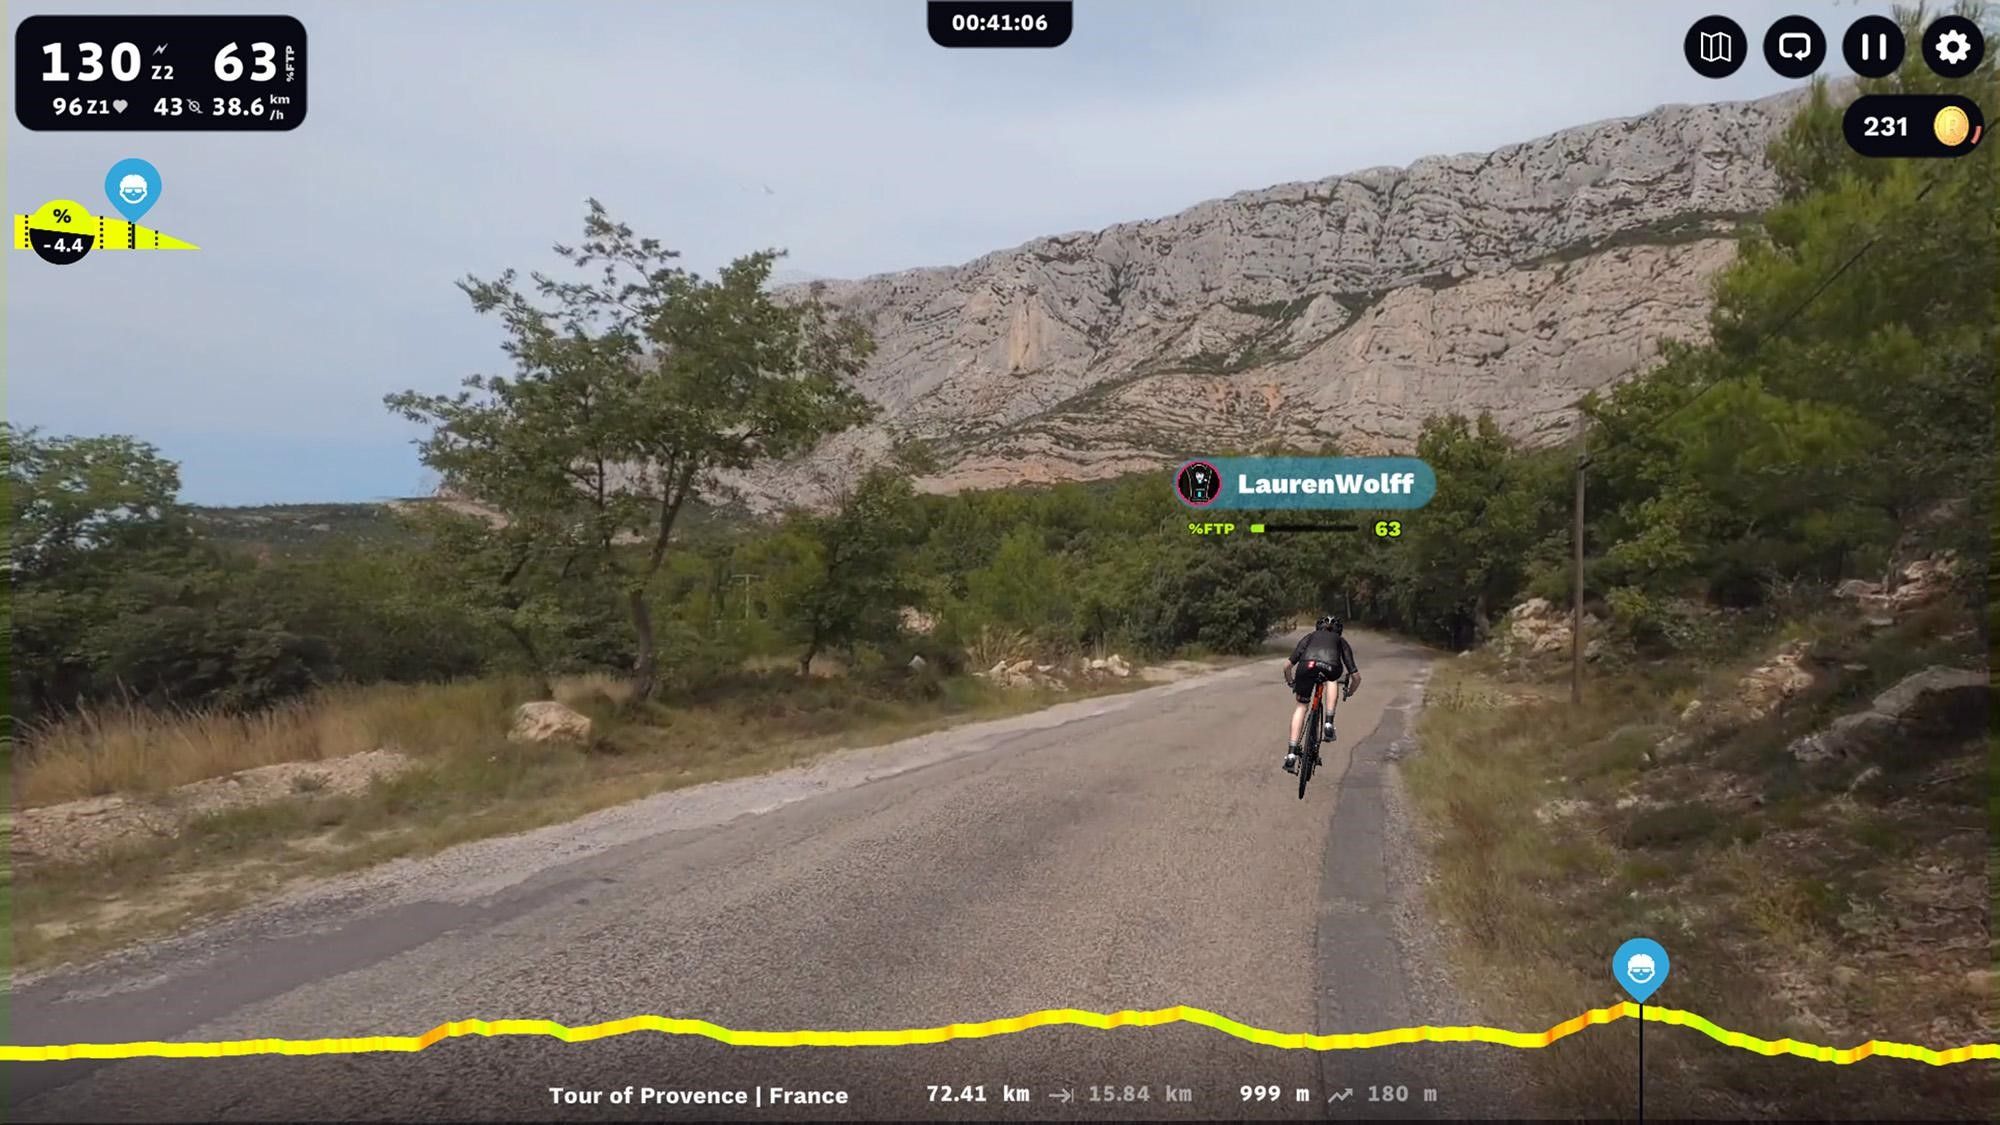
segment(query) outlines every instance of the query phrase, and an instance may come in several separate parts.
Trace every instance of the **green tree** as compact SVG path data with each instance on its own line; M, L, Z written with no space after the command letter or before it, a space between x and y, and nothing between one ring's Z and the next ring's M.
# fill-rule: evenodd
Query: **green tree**
M554 526L537 531L517 525L496 528L485 518L430 505L404 517L421 535L426 546L411 561L417 585L438 602L450 606L475 628L487 628L506 638L521 658L521 666L549 692L552 675L578 656L578 638L596 624L577 604L579 592L570 583L583 548Z
M969 573L966 578L967 604L980 623L1005 624L1036 631L1062 622L1069 608L1061 558L1047 548L1045 532L1032 524L1023 524L1008 531L991 554L989 563Z
M592 200L580 249L558 245L557 253L582 271L599 267L594 280L567 282L531 275L541 305L519 288L513 270L490 282L469 278L460 284L479 313L497 312L508 334L514 376L471 377L456 396L405 392L387 397L389 407L433 430L421 446L423 459L452 489L489 505L533 534L554 535L580 548L570 581L609 583L621 591L636 644L633 674L639 695L650 696L660 677L651 594L684 504L715 485L715 472L744 469L807 449L823 437L867 419L872 409L849 384L873 347L867 333L853 320L837 320L815 295L797 300L774 299L767 284L777 252L753 253L730 264L711 282L671 264L678 254L610 219L602 205Z
M10 509L8 569L14 583L32 583L79 574L141 550L184 547L192 540L176 500L180 485L177 465L160 456L155 447L125 436L46 437L37 429L21 429L0 421L0 453L7 465Z
M1149 557L1158 550L1158 534L1146 538L1096 537L1075 566L1073 625L1075 641L1087 646L1109 646L1132 635L1137 623L1137 612L1150 591L1146 583ZM1100 505L1109 506L1107 501L1100 499Z
M900 608L914 598L911 578L905 568L905 556L916 535L918 514L913 487L902 465L886 464L863 471L833 495L834 506L827 512L795 514L785 535L778 540L769 559L782 559L774 592L787 631L802 648L798 661L801 675L809 674L813 660L821 653L836 649L850 651L860 642L886 642L898 632Z
M1248 653L1261 646L1279 620L1297 606L1284 576L1300 565L1297 557L1267 538L1245 536L1242 541L1195 542L1183 532L1182 538L1160 544L1141 602L1134 610L1135 634L1149 651L1165 653L1193 644L1218 652Z
M0 423L0 455L5 455L10 511L7 563L11 589L12 681L15 708L28 717L73 708L101 686L106 641L102 631L149 607L151 597L174 594L213 567L197 546L177 504L179 469L149 445L124 436L56 437Z
M1523 587L1534 551L1554 517L1555 478L1546 459L1525 456L1501 431L1488 414L1471 421L1457 414L1428 419L1417 441L1417 454L1437 473L1438 491L1421 513L1382 513L1403 523L1405 531L1399 542L1387 544L1387 565L1381 569L1399 591L1396 610L1404 629L1464 645Z
M1840 139L1844 105L1824 82L1769 150L1785 196L1742 241L1739 259L1717 278L1710 345L1670 347L1661 368L1584 404L1592 423L1592 543L1605 545L1603 584L1661 593L1701 591L1732 602L1756 600L1773 580L1881 573L1906 552L1951 545L1979 557L1993 493L1991 397L2000 329L1992 313L2000 260L2000 152L1986 144L1953 161L1883 161L1858 157ZM1991 91L1995 76L1991 58L1966 80L1938 79L1913 51L1898 74L1860 84L1863 93ZM1921 8L1897 11L1912 42L1930 18ZM1936 518L1948 503L1969 507L1968 518ZM1960 9L1990 27L1984 5Z

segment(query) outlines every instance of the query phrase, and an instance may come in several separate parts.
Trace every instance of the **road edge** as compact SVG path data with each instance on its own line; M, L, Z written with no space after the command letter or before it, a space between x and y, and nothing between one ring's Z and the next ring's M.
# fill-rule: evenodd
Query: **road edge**
M1437 913L1426 899L1431 868L1423 824L1408 794L1400 763L1421 750L1417 730L1441 654L1432 653L1388 707L1376 729L1354 748L1339 782L1334 828L1326 840L1315 943L1318 969L1316 1015L1321 1033L1381 1031L1403 1026L1488 1024L1493 1018L1470 991L1456 987L1451 949L1458 939L1450 921ZM1412 1100L1400 1106L1355 1098L1370 1115L1413 1117L1512 1116L1533 1111L1532 1099L1514 1072L1502 1066L1504 1048L1461 1045L1416 1044L1368 1051L1351 1060L1334 1058L1349 1052L1319 1052L1318 1089L1330 1092L1356 1084L1343 1075L1364 1072L1369 1086L1408 1085ZM1329 981L1329 968L1354 962L1358 956L1375 960L1350 980ZM1373 835L1373 846L1356 863L1356 835ZM1359 924L1372 948L1357 950L1351 937ZM1440 1101L1426 1105L1419 1090L1438 1088ZM1440 1067L1439 1051L1461 1056Z
M951 724L918 735L833 749L799 765L657 792L547 825L468 840L431 853L400 857L333 875L305 877L230 910L193 919L183 925L117 946L87 959L56 963L11 975L14 994L32 990L94 995L108 990L91 982L113 976L112 992L188 973L210 959L225 935L302 933L322 929L330 915L353 920L424 902L469 907L536 879L544 870L567 865L660 831L699 831L770 813L793 803L979 755L1005 751L1021 736L1092 719L1162 697L1198 689L1203 683L1263 664L1265 655L1218 659L1204 671L1127 690L1057 701L1039 709ZM536 851L535 841L548 841L549 863L526 868L507 860L514 851ZM450 894L435 893L439 883L455 882L436 873L454 871L476 873L455 883ZM687 822L663 830L659 823L671 812L687 812Z

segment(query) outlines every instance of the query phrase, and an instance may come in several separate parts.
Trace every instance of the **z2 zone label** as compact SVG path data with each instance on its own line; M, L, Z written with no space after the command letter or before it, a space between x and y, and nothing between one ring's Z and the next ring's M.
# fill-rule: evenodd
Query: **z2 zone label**
M283 131L298 127L307 113L306 31L299 19L277 15L216 16L178 15L60 16L36 15L17 26L14 63L16 117L27 129L47 131Z

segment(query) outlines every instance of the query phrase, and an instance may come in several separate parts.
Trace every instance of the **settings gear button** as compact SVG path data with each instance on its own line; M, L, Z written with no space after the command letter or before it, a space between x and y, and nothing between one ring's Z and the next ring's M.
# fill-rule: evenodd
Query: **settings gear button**
M1963 16L1945 15L1932 22L1923 33L1920 46L1926 64L1940 76L1954 79L1967 77L1975 71L1983 60L1985 44L1983 34L1975 22Z

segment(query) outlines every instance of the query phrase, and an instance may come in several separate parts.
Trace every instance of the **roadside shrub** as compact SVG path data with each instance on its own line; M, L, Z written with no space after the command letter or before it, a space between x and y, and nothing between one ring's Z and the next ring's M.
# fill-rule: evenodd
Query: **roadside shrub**
M931 675L957 675L966 670L968 656L962 648L941 642L934 633L930 635L904 634L882 648L885 666L892 669L906 670L912 657L922 657L925 663L925 672Z
M1640 652L1655 655L1663 655L1674 650L1675 646L1669 613L1663 601L1635 587L1625 586L1610 591L1606 598L1616 636Z
M1688 803L1663 806L1639 813L1626 823L1620 832L1620 845L1629 848L1664 848L1677 846L1707 837L1723 827L1724 822L1715 810L1703 804Z
M1027 655L1031 642L1029 636L1021 630L998 628L982 624L964 645L965 661L975 670L986 670L1001 661L1019 659Z
M1249 551L1206 551L1194 556L1186 570L1166 570L1155 582L1147 603L1138 611L1135 636L1149 653L1164 654L1197 644L1215 652L1236 653L1255 651L1290 609L1292 601L1275 569L1260 566Z

